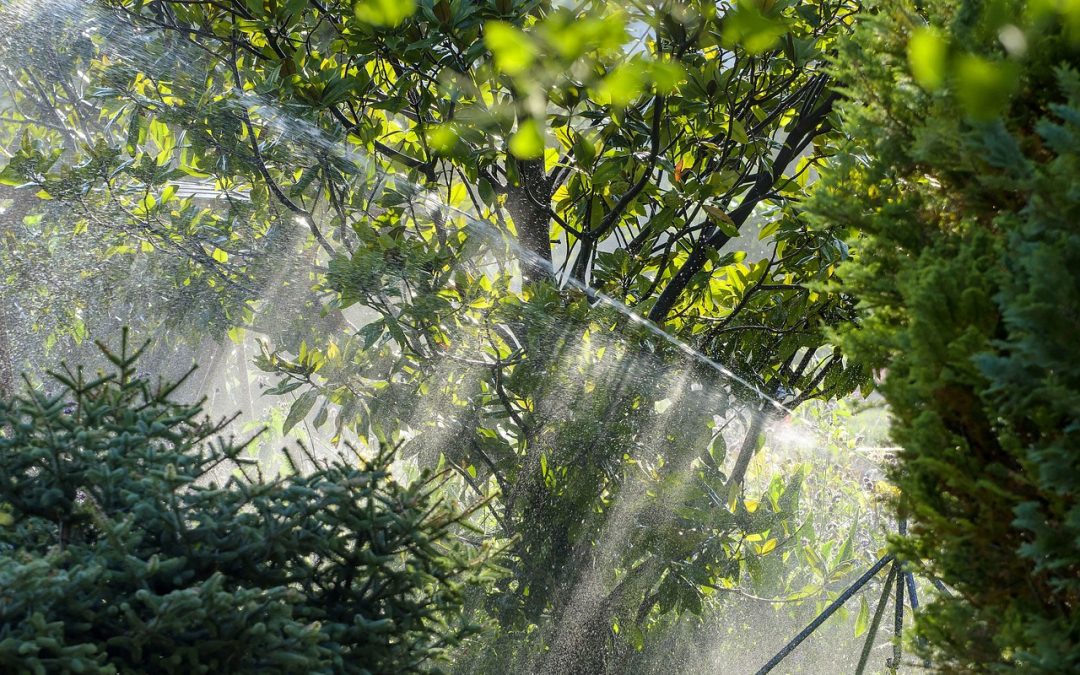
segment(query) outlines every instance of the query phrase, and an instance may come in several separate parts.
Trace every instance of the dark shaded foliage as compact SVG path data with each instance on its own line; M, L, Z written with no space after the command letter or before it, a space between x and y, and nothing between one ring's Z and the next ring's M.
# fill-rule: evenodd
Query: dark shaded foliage
M897 544L909 561L958 591L929 605L917 626L937 670L959 671L1075 672L1080 666L1080 459L1080 362L1076 336L1080 334L1080 101L1080 54L1069 30L1076 18L1056 11L1052 3L980 2L876 3L838 59L838 74L857 103L844 108L844 120L853 141L846 159L826 177L812 207L822 224L848 229L857 260L841 267L842 284L860 297L866 320L845 335L847 349L884 373L883 392L893 410L893 439L904 448L894 477L903 494L900 507L913 518L912 535Z
M225 425L201 418L200 405L180 405L169 398L177 385L151 385L134 373L136 357L126 346L119 354L105 353L117 370L89 380L81 371L54 374L62 390L52 396L33 391L0 403L0 606L0 670L7 672L311 672L394 673L430 670L437 656L469 632L460 621L460 576L469 564L454 546L451 533L461 518L430 496L437 486L431 477L403 487L389 473L390 452L317 462L313 470L274 478L255 476L242 444L216 437Z

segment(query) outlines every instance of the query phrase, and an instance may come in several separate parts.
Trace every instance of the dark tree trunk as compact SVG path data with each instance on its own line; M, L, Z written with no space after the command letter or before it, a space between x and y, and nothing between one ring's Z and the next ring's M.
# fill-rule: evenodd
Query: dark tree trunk
M11 253L19 249L19 236L17 227L36 205L40 205L41 201L28 189L19 189L8 186L0 186L0 199L9 199L13 201L0 217L0 246L8 248ZM0 397L9 397L15 394L17 374L15 355L8 323L8 311L14 305L4 292L0 290ZM28 261L19 261L19 264L28 264Z
M731 486L741 486L750 463L756 453L757 441L763 427L765 419L765 411L759 408L752 413L750 424L742 444L730 477L728 481L729 491Z
M550 184L544 172L543 160L518 161L519 183L508 188L506 207L513 220L518 236L518 242L521 248L520 255L523 277L527 283L553 278L550 233Z
M0 330L0 398L9 398L15 394L15 363L9 334L7 328L4 308L7 307L7 300L0 292Z

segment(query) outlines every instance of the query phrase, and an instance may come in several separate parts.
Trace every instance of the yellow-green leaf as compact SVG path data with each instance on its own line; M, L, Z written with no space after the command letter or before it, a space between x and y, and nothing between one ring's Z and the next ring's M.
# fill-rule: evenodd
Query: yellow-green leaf
M720 208L707 204L702 206L710 216L713 223L728 237L735 237L739 236L739 231L731 217Z
M786 24L764 13L753 0L740 0L735 9L724 16L722 36L724 43L730 46L739 45L750 55L762 53L774 47L782 36L790 30Z
M429 127L426 131L426 139L430 147L435 151L445 153L452 151L458 142L459 136L451 124L441 124Z
M657 92L663 94L671 93L675 91L680 83L686 80L686 73L683 67L676 62L653 62L650 67L650 72L653 84Z
M493 55L495 66L501 71L511 75L516 75L520 74L529 68L535 60L536 54L535 48L528 36L510 24L500 21L490 21L485 24L484 42Z
M737 119L731 118L729 124L732 139L738 143L742 143L744 144L749 142L749 136L742 122Z
M516 157L520 159L534 159L543 156L544 150L544 141L542 132L536 121L530 118L519 123L518 129L511 138L509 142L509 150Z
M598 88L598 101L605 101L616 107L624 107L635 100L643 91L643 65L636 63L628 63L620 66L609 72Z
M855 636L857 637L862 635L867 631L869 623L869 611L868 604L865 597L861 597L860 606L855 625Z
M948 51L948 46L946 41L939 31L933 28L925 27L915 31L909 40L907 54L912 74L916 81L924 88L928 90L936 90L943 84L946 74Z
M974 119L981 120L992 119L1007 105L1019 82L1019 73L1015 62L1004 60L992 60L969 54L957 60L955 72L956 91L958 99L968 115Z
M388 27L395 27L399 25L416 11L416 5L415 0L359 0L355 6L355 15L361 22L377 26Z
M759 555L766 555L775 549L777 545L777 540L774 538L770 538L762 544L754 544L756 551Z

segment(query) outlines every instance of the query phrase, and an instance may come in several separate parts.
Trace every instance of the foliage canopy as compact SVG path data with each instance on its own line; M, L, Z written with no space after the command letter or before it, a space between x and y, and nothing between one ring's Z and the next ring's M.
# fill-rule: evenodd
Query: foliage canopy
M801 206L809 180L838 148L827 60L847 32L858 4L852 1L567 3L529 0L378 2L114 2L36 19L70 40L12 42L11 111L20 123L2 132L12 156L0 177L11 199L27 212L17 237L62 247L91 231L105 261L169 260L157 273L169 296L205 307L205 339L244 338L243 327L265 340L257 365L276 380L266 393L288 402L283 427L400 446L399 459L458 472L459 499L485 503L473 520L488 541L508 542L507 576L469 599L475 616L496 620L507 634L474 661L492 670L573 664L585 672L619 667L684 614L698 614L743 582L763 596L827 596L870 549L848 521L817 531L798 506L808 482L816 499L842 492L797 470L745 495L742 485L776 415L763 394L787 406L839 397L866 383L865 373L829 344L825 331L854 317L848 296L823 287L848 252L837 235L808 228ZM283 319L274 302L283 270L300 259L301 282L289 281L299 309ZM628 311L643 316L734 372L735 379L649 329ZM71 205L64 218L35 220L44 204ZM792 554L805 565L794 571L780 563ZM192 194L194 184L215 194L213 202ZM168 327L198 333L193 321Z

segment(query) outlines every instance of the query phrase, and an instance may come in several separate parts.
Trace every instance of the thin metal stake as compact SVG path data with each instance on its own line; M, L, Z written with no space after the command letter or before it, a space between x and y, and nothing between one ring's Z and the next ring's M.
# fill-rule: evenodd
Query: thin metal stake
M893 562L897 582L896 588L894 627L894 633L893 656L889 666L894 673L899 669L902 656L902 637L903 627L905 578L907 573L901 568L901 564L899 560ZM906 516L900 516L898 524L898 532L900 536L907 536L907 521Z
M930 580L933 585L944 595L948 598L952 598L953 594L941 581L935 578L931 578Z
M895 566L890 572L884 586L870 626L864 644L856 670L856 675L863 675L882 619L885 612L891 589L893 583L896 575Z
M822 611L815 619L763 666L755 675L766 675L811 634L884 567L894 559L890 553L877 561L874 565Z
M894 562L894 572L897 577L895 606L893 655L890 665L890 667L894 673L900 666L902 654L902 639L904 608L904 587L903 578L906 573L901 568L900 561Z
M913 612L917 612L919 608L919 601L916 589L914 574L911 572L906 572L906 581L908 589L909 601L911 605ZM918 646L922 649L926 646L926 638L919 636L917 639ZM925 668L929 668L931 663L929 658L924 658L923 665Z
M915 584L913 572L906 572L905 575L909 598L912 609L917 611L919 608L919 602Z

